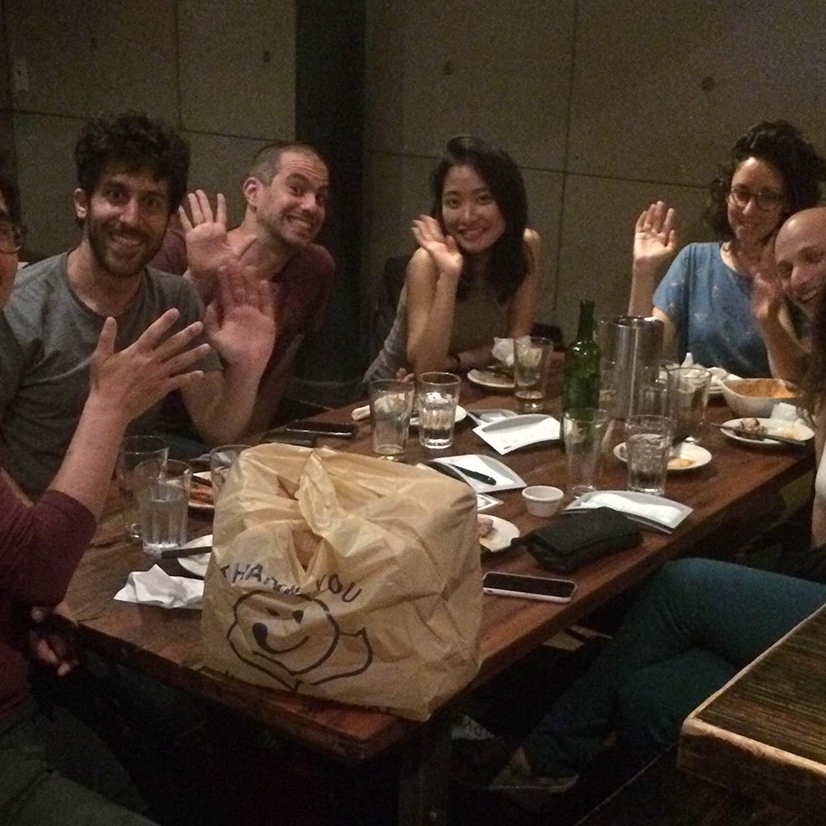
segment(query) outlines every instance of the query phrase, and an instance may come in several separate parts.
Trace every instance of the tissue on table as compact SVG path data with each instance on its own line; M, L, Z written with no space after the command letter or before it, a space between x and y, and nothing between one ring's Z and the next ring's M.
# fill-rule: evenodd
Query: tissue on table
M722 393L722 382L727 379L737 379L741 377L729 372L722 367L706 367L711 375L710 386L711 393ZM703 367L703 365L696 364L691 353L687 352L681 367L690 367L692 366Z
M152 605L168 608L201 608L204 586L203 580L167 575L157 564L149 570L129 573L125 586L114 596L115 600Z
M492 358L508 367L512 368L514 364L514 339L510 338L494 338L494 344L491 351Z

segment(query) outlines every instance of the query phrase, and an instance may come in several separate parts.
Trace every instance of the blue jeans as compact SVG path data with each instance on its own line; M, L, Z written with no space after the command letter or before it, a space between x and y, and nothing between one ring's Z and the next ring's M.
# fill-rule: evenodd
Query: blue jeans
M684 559L668 563L651 578L616 635L597 658L587 673L566 691L523 744L535 774L553 774L561 765L581 769L611 731L615 729L624 762L630 767L643 765L676 740L682 721L701 702L799 622L826 602L826 585L710 559Z

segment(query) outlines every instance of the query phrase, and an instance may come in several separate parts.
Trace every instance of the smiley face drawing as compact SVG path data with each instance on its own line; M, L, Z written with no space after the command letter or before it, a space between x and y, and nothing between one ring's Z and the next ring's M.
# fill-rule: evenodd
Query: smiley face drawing
M275 593L257 589L242 596L234 606L234 620L227 633L227 638L236 656L244 662L274 678L287 689L295 692L301 684L317 685L363 673L372 662L373 653L365 627L354 633L343 632L324 601L302 595Z

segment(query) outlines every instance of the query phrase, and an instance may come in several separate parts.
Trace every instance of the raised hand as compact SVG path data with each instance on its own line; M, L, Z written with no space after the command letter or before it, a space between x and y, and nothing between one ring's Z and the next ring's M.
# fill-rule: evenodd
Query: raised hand
M109 401L130 420L154 405L168 393L202 377L204 373L190 368L210 351L209 344L202 344L192 347L191 343L203 330L202 322L196 322L172 335L167 335L181 314L174 307L163 314L131 345L116 353L114 349L117 327L115 318L106 319L91 360L90 384L92 393Z
M656 273L673 257L677 250L678 244L676 228L676 211L658 200L641 213L636 223L633 248L634 271L644 273Z
M785 298L780 280L774 272L763 270L755 273L752 279L751 300L751 311L754 318L759 322L764 322L768 320L777 320L784 305Z
M214 293L218 270L237 260L237 255L228 242L225 197L219 192L216 197L216 207L214 213L207 195L202 189L187 195L191 215L191 219L182 205L178 210L185 237L188 268L192 280L204 300L210 300Z
M433 260L441 276L446 276L457 281L461 275L463 266L463 258L454 237L444 234L440 225L432 216L421 215L412 223L412 233L419 246L426 250Z
M234 265L221 269L218 274L218 289L216 297L207 308L204 319L205 329L210 340L226 363L233 365L247 363L258 366L263 370L272 351L276 335L275 306L279 287L259 278L255 269L249 266Z

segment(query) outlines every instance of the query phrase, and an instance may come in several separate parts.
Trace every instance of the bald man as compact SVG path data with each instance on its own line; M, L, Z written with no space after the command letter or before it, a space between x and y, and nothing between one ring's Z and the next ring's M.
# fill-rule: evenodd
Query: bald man
M817 207L800 211L788 218L779 231L775 243L775 254L780 280L785 296L803 311L809 321L813 319L820 291L826 280L826 207Z
M813 318L821 288L826 282L826 207L817 207L800 211L789 217L779 229L774 246L776 266L776 279L768 274L755 276L752 292L752 309L766 346L773 375L796 383L800 382L805 371L809 341L795 337L781 320L782 309L787 302L793 304L810 323Z

